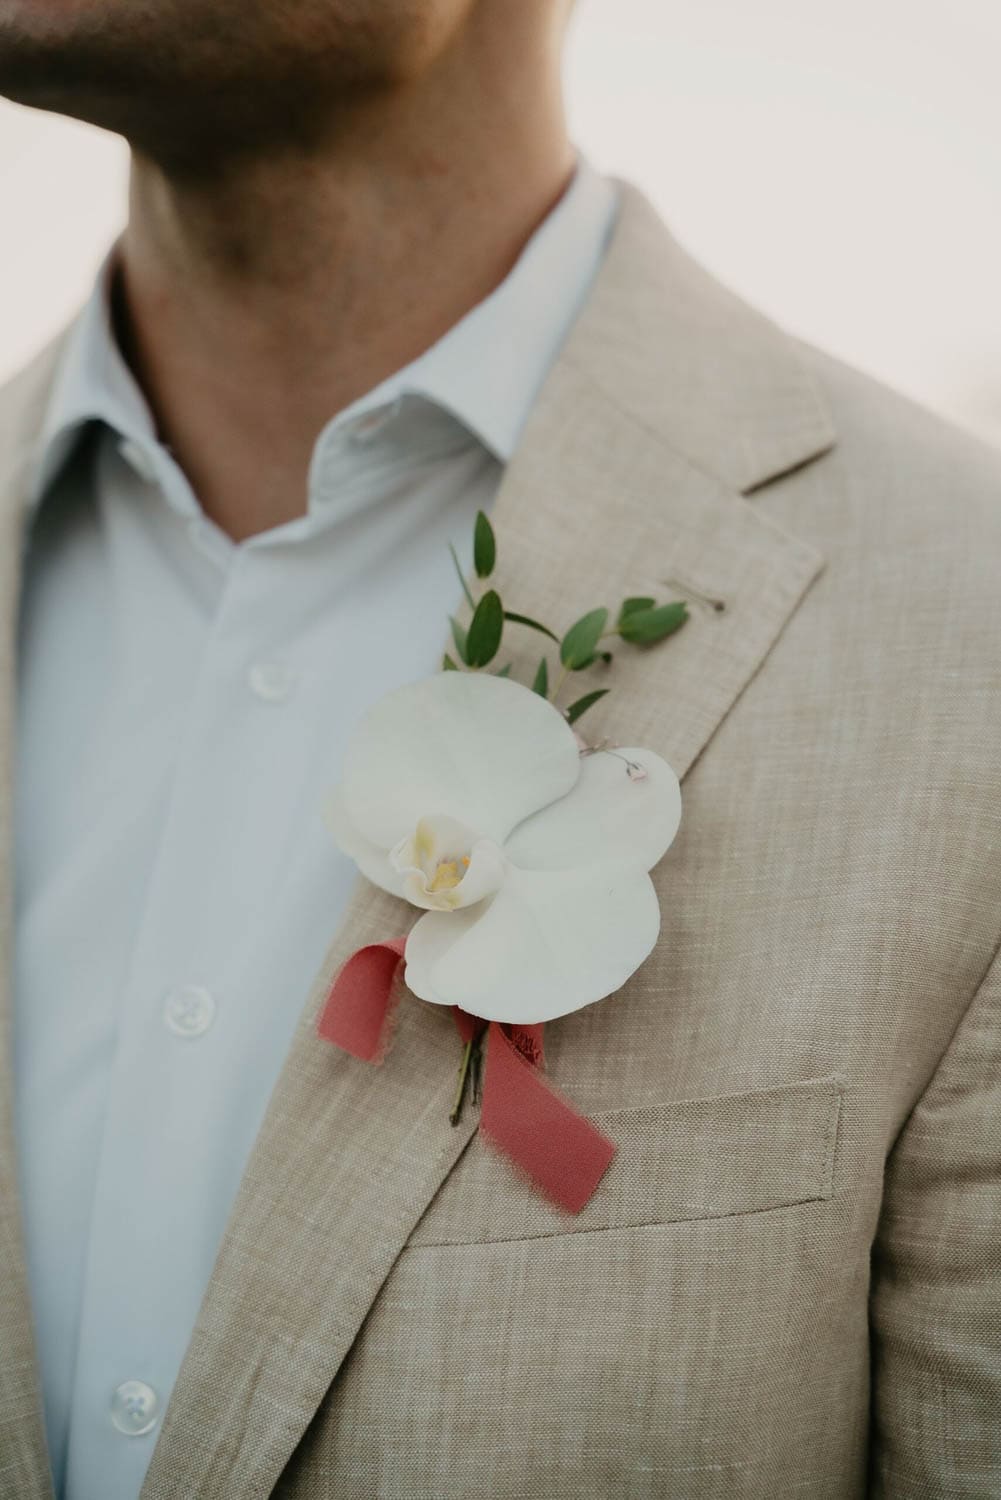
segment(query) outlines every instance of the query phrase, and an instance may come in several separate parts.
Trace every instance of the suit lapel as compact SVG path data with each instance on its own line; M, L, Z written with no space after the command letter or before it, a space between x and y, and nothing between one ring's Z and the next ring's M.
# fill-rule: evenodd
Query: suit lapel
M403 1243L474 1131L472 1110L455 1129L447 1122L461 1046L449 1013L403 999L393 1045L381 1068L363 1064L315 1038L314 1015L333 975L349 953L364 943L407 931L413 915L397 900L361 884L322 969L275 1092L238 1197L143 1491L144 1497L205 1495L243 1497L268 1494L337 1371Z
M560 369L547 399L565 407L568 416L551 448L538 433L515 461L496 512L500 555L499 586L515 610L566 628L587 609L603 604L614 612L627 595L650 595L662 602L685 594L691 600L690 617L681 632L663 644L644 650L620 644L612 667L575 675L559 700L563 706L592 688L608 685L609 695L582 723L590 740L604 737L657 749L683 777L766 655L823 562L815 549L776 528L747 502L664 446L627 413L612 407L587 377L569 364ZM518 642L511 631L515 676L529 679L540 654L541 637L526 631Z
M537 404L520 451L508 470L494 509L501 562L497 581L510 607L564 627L596 603L614 607L627 594L677 595L665 579L725 602L723 611L697 604L683 632L647 653L623 647L610 682L612 693L587 722L595 731L658 749L684 775L766 656L823 563L813 548L777 529L738 493L830 447L827 420L785 339L696 275L637 196L627 192L620 226L594 291ZM407 931L413 915L403 904L362 884L314 986L251 1158L142 1492L143 1500L269 1495L326 1393L407 1238L467 1144L476 1124L472 1108L454 1130L446 1120L459 1054L449 1015L405 996L392 1049L381 1069L361 1063L316 1040L313 1021L332 976L349 953L364 943ZM534 668L542 638L524 629L508 653L521 673ZM740 359L730 363L730 328ZM664 257L676 263L665 283ZM683 420L694 401L698 419Z
M0 394L0 731L0 943L4 959L0 973L0 1352L0 1493L19 1496L19 1500L43 1500L51 1494L17 1186L17 1163L13 1124L13 1092L11 992L12 917L12 785L13 781L16 648L24 492L42 415L63 342L64 334L51 344Z

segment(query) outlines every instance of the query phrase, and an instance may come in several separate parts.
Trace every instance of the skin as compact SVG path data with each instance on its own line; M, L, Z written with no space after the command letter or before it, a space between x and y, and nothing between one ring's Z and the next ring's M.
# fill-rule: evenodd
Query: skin
M237 541L304 513L309 460L316 436L331 416L431 345L502 280L533 230L562 193L574 169L560 91L560 49L571 0L0 0L0 94L24 104L73 116L125 135L132 149L128 223L118 244L114 300L117 334L154 414L160 438L171 447L207 514Z

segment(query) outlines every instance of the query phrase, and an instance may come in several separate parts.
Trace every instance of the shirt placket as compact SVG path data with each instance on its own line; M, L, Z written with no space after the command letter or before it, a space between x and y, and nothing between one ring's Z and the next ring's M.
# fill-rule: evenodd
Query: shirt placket
M211 811L226 768L241 778L241 750L278 730L273 718L295 694L296 674L290 655L272 648L281 631L282 589L271 588L267 613L252 607L254 556L237 551L228 572L190 702L148 890L124 989L91 1218L70 1422L67 1500L138 1491L203 1290L185 1262L210 1263L226 1212L211 1213L211 1201L227 1195L214 1156L228 1132L226 1091L219 1088L223 1055L239 1024L239 997L227 989L226 937L214 938L209 917L214 897L203 863L220 857ZM271 1016L274 1055L280 1060L293 1027L300 996L293 1003ZM254 890L227 892L225 930L244 897L250 922ZM252 817L244 848L230 866L235 881L256 848Z

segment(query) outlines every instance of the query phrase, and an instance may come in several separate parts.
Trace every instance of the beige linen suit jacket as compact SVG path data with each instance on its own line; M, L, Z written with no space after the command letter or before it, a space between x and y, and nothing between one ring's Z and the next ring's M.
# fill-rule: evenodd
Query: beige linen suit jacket
M475 1107L448 1126L458 1047L450 1016L407 997L391 1054L378 1070L317 1041L312 1020L332 973L359 944L407 929L410 909L363 884L318 976L250 1162L142 1490L143 1500L516 1500L622 1496L933 1500L1001 1496L1001 516L1001 457L783 335L695 266L629 189L609 256L538 403L495 506L503 578L521 610L568 622L600 600L670 592L665 579L709 597L675 638L647 652L623 650L591 729L658 749L684 779L681 835L656 872L664 926L656 952L616 996L547 1027L549 1074L619 1142L619 1154L591 1204L575 1219L550 1207L477 1137ZM49 1492L20 1235L6 1038L0 1135L0 1495L42 1500ZM22 494L58 341L1 393L3 834L9 842L10 748Z

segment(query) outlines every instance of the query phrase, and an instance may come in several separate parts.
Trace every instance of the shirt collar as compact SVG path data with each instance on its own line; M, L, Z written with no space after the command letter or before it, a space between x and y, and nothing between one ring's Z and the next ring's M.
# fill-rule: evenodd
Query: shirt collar
M451 414L503 463L512 457L534 400L577 313L601 261L615 217L618 196L615 185L582 160L567 190L528 242L507 278L428 350L337 415L328 426L341 428L370 412L397 407L405 396L418 396ZM70 333L43 422L28 502L36 506L67 458L86 422L101 420L121 437L147 449L157 441L149 406L119 347L113 328L111 296L117 241L102 260L90 295Z
M33 479L28 487L28 506L36 506L70 454L86 422L102 420L119 435L143 446L155 441L154 423L147 403L123 355L113 330L111 300L114 267L118 248L116 240L101 262L90 294L73 324L56 374L37 445Z
M511 459L539 390L577 314L601 262L614 221L618 197L615 185L581 159L569 187L526 245L512 270L500 285L423 354L347 408L336 421L345 422L411 395L423 397L457 418L503 463Z

